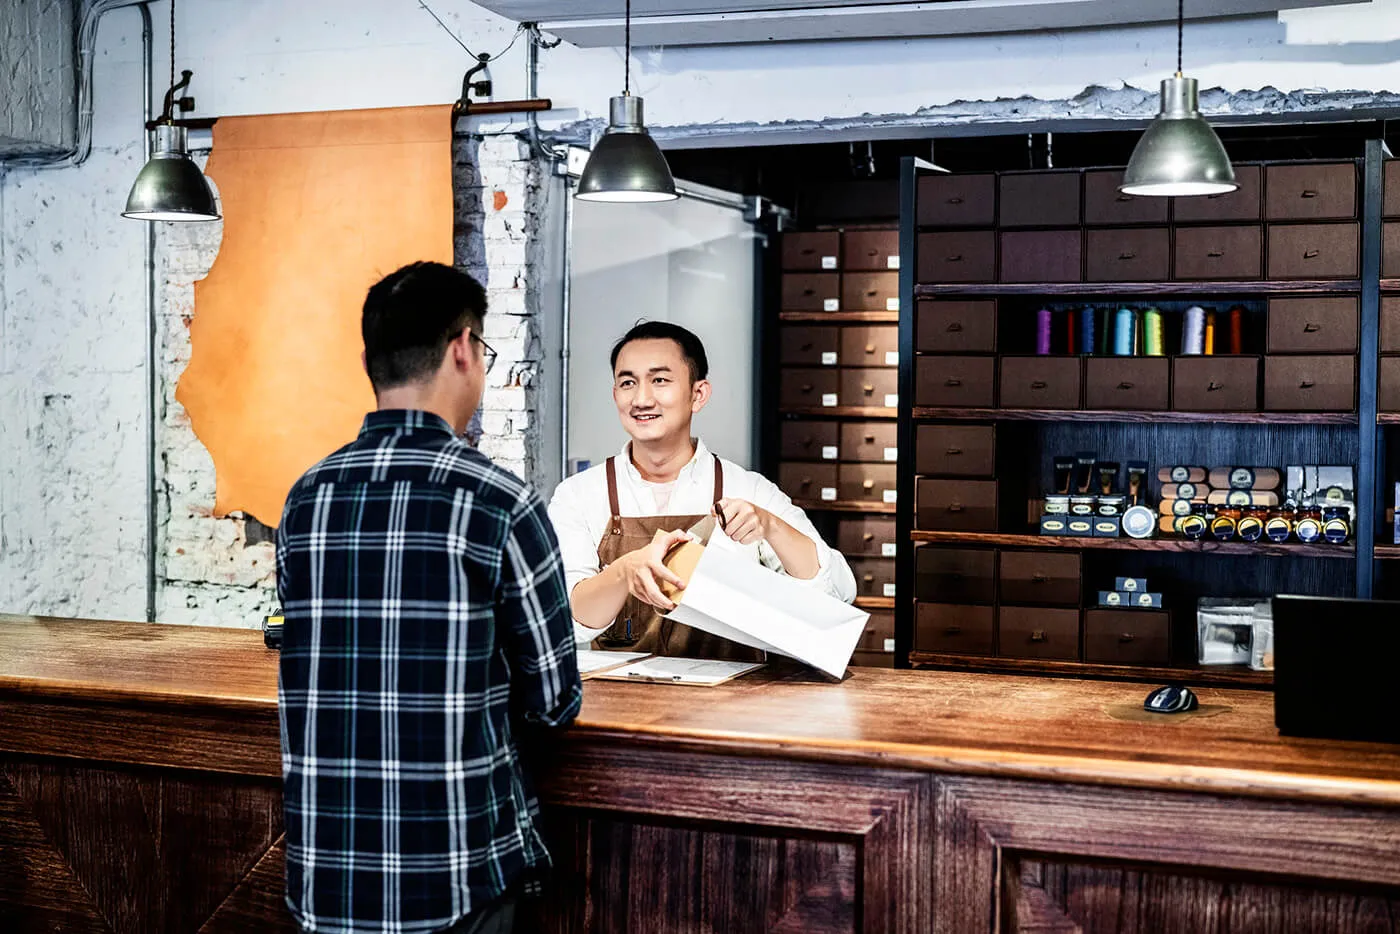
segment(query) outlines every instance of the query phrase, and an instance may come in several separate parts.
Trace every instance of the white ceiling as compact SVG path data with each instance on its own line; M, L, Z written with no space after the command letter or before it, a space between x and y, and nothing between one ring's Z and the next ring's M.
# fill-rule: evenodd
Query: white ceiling
M897 0L877 4L867 0L634 0L632 37L634 46L693 45L836 39L958 35L1083 28L1175 20L1177 9L1175 0ZM581 47L615 47L623 44L623 0L476 0L480 5L515 20L539 22L541 28ZM1186 18L1194 19L1274 13L1280 10L1347 4L1370 0L1192 0L1186 4Z

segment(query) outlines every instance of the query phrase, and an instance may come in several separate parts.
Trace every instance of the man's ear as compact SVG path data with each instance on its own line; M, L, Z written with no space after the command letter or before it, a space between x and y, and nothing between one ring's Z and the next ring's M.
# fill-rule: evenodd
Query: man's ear
M470 332L464 329L460 334L449 343L446 354L446 359L450 360L454 367L459 370L465 370L473 359Z
M697 414L707 405L712 393L712 387L710 382L706 378L695 382L692 386L692 413Z

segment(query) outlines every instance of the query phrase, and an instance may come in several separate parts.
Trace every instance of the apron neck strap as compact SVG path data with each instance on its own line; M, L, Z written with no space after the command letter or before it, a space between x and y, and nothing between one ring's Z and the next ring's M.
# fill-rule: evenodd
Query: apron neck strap
M612 524L615 529L619 528L619 524L616 520L620 517L620 507L617 476L615 461L616 456L611 456L606 460L605 468L610 514L613 520ZM717 502L724 497L723 473L722 464L720 458L712 455L714 465L713 502Z
M714 475L713 502L718 502L724 498L723 485L723 472L720 458L716 455L712 455L714 463Z

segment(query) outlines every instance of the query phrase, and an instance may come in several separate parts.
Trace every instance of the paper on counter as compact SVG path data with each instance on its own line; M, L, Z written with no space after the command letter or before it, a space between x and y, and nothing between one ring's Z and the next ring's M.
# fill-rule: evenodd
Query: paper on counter
M642 659L647 658L650 653L638 652L607 651L586 649L582 649L577 651L577 664L580 675L586 675L603 671Z
M762 667L762 662L743 662L654 656L621 667L613 668L599 675L607 679L656 681L669 683L711 686L718 685Z

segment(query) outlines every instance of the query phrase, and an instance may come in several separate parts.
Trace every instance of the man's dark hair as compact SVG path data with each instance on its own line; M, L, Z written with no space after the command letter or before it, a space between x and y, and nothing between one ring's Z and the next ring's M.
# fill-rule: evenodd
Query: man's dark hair
M479 335L487 308L486 291L474 278L452 267L437 262L417 262L402 267L376 283L367 294L362 313L362 331L369 377L376 392L429 378L440 366L449 343L468 327Z
M690 370L692 383L706 379L708 374L708 360L703 344L699 337L688 329L669 322L659 321L644 321L635 325L613 346L610 359L611 367L615 373L618 356L622 349L629 343L640 340L657 339L671 340L678 344Z

